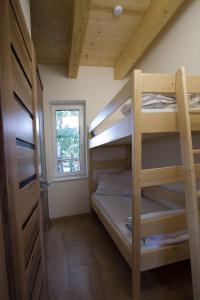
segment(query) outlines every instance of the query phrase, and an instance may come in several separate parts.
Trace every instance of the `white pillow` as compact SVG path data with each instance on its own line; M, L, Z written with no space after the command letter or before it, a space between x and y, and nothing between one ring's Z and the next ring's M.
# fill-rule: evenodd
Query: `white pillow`
M100 173L98 180L98 186L96 191L95 194L104 195L123 196L131 196L132 194L132 172L131 170L127 170L122 172L116 173Z

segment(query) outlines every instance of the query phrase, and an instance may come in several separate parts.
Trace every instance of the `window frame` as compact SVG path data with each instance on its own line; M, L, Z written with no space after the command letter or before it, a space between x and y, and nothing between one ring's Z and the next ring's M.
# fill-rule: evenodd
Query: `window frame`
M87 171L86 166L87 168L87 163L86 134L85 101L55 101L57 102L50 103L51 116L52 132L52 176L54 180L67 180L79 178L86 177ZM79 110L79 124L80 146L80 171L70 172L58 172L57 165L57 150L56 127L56 111L59 110L71 110Z

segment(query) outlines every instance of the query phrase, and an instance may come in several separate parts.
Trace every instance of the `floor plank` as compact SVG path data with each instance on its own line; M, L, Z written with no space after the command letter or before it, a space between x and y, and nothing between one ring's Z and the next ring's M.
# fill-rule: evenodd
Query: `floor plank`
M83 215L54 221L51 225L49 230L47 239L49 299L52 300L131 300L131 272L126 262L103 227L98 219L93 215ZM142 273L142 293L141 300L192 300L192 291L190 265L188 261L186 261Z
M55 295L60 292L67 291L69 290L69 274L67 256L65 255L61 255L63 256L58 256L52 257L48 259L47 269L48 275L48 284L51 290L51 292L54 296Z

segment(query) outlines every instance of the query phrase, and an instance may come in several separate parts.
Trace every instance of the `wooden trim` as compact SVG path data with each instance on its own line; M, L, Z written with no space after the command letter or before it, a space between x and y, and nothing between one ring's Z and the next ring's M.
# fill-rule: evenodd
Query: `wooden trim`
M10 19L11 25L10 23L11 33L11 37L12 49L14 54L19 62L22 68L23 66L23 71L25 76L29 82L30 85L32 85L32 62L27 49L26 46L25 41L24 43L22 32L21 32L17 22L16 16L13 11L14 10L10 9Z
M13 81L13 89L15 94L24 104L29 110L31 114L33 110L32 103L32 91L30 85L29 85L27 80L23 73L22 69L19 64L14 55L12 55L12 63Z
M192 76L188 75L190 76L187 75L186 82L187 80L187 92L190 93L200 93L200 76Z
M178 115L176 111L169 111L153 112L143 111L142 114L142 133L177 133L179 132L178 121ZM193 132L198 131L200 131L200 123L198 117L199 119L199 109L190 109L190 116L191 128Z
M188 242L177 244L175 245L167 246L152 250L146 251L144 251L141 255L141 271L144 271L152 269L170 264L188 259L190 255L189 252Z
M30 57L32 60L32 44L31 39L27 26L23 11L22 10L20 3L18 0L9 0L13 11L16 17L18 25L20 29L25 44Z
M70 54L68 74L69 78L77 78L80 62L82 51L84 41L90 12L91 4L92 0L75 0L74 6L73 25L72 41Z
M121 159L119 160L100 161L93 161L92 165L92 169L94 170L103 169L116 168L127 167L128 169L129 165L129 161L126 159Z
M132 230L132 263L133 267L132 272L132 291L133 299L138 300L140 299L140 280L141 258L141 210L141 185L142 151L142 143L141 120L141 109L142 91L141 70L135 70L132 74L132 113L134 122L133 125L132 144L132 171L133 185L132 208L132 218L133 226L134 230Z
M152 3L136 29L132 37L128 43L125 47L121 52L115 63L115 79L121 79L133 68L135 64L159 33L166 25L184 1L184 0L169 1L163 0L152 0Z
M142 91L145 93L175 93L175 76L174 74L170 74L150 73L142 73Z
M143 169L142 172L141 179L142 183L142 187L146 187L158 185L171 183L180 182L184 181L184 171L183 166L173 166L171 167L158 168L150 169ZM195 166L195 170L197 178L200 178L200 164L196 164Z
M186 212L181 212L183 213L179 213L169 216L162 216L154 219L146 220L142 220L141 238L143 238L151 236L155 236L155 235L167 233L174 232L181 230L186 230L187 228L187 223Z
M194 299L196 300L200 299L200 285L199 281L200 267L200 223L198 211L198 206L196 185L196 181L197 175L195 171L194 160L192 148L193 148L192 144L191 127L189 114L189 110L187 92L187 86L185 69L183 67L177 71L176 76L176 94L178 110L178 115L180 135L181 151L183 164L185 189L186 207L188 227L189 237L190 255L192 274Z
M37 70L36 54L35 52L34 45L32 45L33 61L32 65L33 87L33 99L34 107L35 125L34 123L35 129L35 133L36 149L35 158L37 174L39 174L40 153L39 130L39 118L38 97L38 90L37 83L38 85L37 75L38 77ZM39 175L36 182L38 189L37 187L37 191L39 202L39 217L40 231L39 242L40 246L41 258L40 263L42 264L43 276L43 284L44 290L43 299L45 300L48 298L47 275L46 254L45 238L44 219L43 206L41 202L43 200L41 197L40 188Z
M170 74L150 73L142 73L142 89L143 93L167 93L167 94L171 93L175 94L176 90L175 89L175 76L174 74ZM200 76L187 76L187 81L188 93L200 93Z
M93 190L94 192L93 185L93 150L91 149L89 149L89 171L88 184L89 192L89 196L90 208L91 206L92 196Z

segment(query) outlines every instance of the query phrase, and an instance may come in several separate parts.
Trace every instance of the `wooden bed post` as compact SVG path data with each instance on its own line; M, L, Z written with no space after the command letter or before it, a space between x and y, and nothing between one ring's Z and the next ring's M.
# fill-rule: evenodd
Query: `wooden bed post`
M131 166L132 162L132 154L131 150L132 152L131 145L132 144L128 144L127 147L127 157L128 165L128 169L131 169L132 164Z
M133 186L132 209L132 220L133 224L132 235L132 296L134 300L140 300L140 291L141 253L141 198L141 145L142 141L141 126L141 98L142 94L141 81L141 70L135 70L132 74L132 113L134 114L133 118L134 122L133 126L132 143L132 164Z
M92 211L91 202L92 195L93 189L93 149L89 149L89 175L88 173L89 177L88 180L89 196L89 200L90 208Z
M185 195L186 203L187 218L189 237L190 255L192 274L194 300L200 300L200 284L199 280L200 274L200 227L198 209L196 178L194 162L191 129L190 116L187 93L187 80L184 67L183 67L177 71L176 76L176 94L178 110L178 116L180 136L182 158L184 170Z

